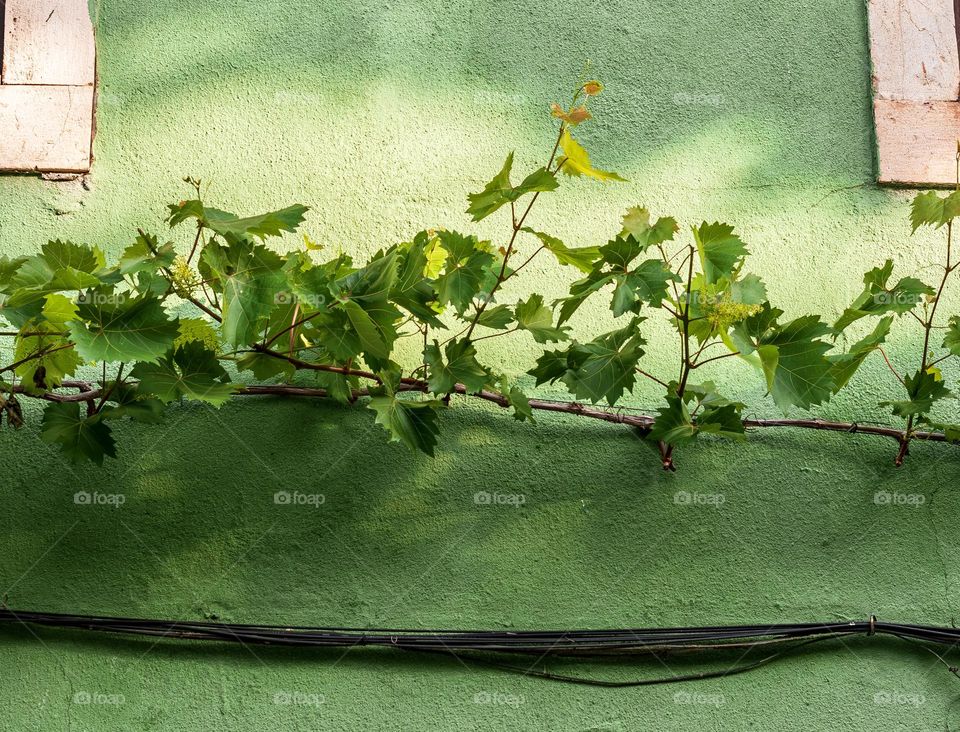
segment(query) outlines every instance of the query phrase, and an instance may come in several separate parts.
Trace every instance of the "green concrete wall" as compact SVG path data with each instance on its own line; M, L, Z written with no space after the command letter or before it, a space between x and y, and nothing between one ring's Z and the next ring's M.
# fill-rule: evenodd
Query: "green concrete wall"
M37 439L39 409L21 434L0 433L3 532L0 536L0 583L12 608L301 624L510 628L786 622L868 617L950 624L956 619L960 459L947 449L918 445L902 470L891 467L894 445L864 437L767 431L742 446L707 440L679 454L681 473L664 475L650 452L627 430L544 414L536 426L520 425L492 406L461 404L442 417L443 443L434 461L386 443L370 412L317 403L246 400L215 410L199 404L173 409L165 425L119 429L120 460L73 468ZM525 168L543 158L554 132L546 105L560 99L588 57L608 88L584 137L599 165L621 171L630 184L568 184L535 212L535 224L579 246L603 241L615 231L623 208L639 203L688 223L718 219L737 223L775 300L794 315L808 308L833 318L856 293L862 271L893 255L910 271L928 273L940 240L908 234L906 193L876 188L865 8L858 0L673 2L454 1L388 2L113 0L94 3L101 89L91 188L14 175L0 179L0 253L30 253L51 237L71 237L120 253L137 225L159 230L165 203L182 197L184 174L215 181L209 199L249 214L299 201L313 206L305 230L317 240L363 254L428 226L468 227L464 197L495 173L510 148ZM957 681L925 651L895 642L850 642L796 656L753 674L693 685L614 690L556 684L449 661L374 652L332 653L201 647L0 628L3 730L145 730L932 730L960 724ZM872 405L896 385L881 363L870 362L843 396L817 412L824 416L886 420ZM723 361L711 374L728 393L774 415L748 367ZM621 678L690 670L688 661L572 668ZM508 349L490 345L486 360L519 375L538 353L522 338ZM549 297L563 292L570 274L543 261L532 278ZM914 360L919 341L903 321L892 338L891 357ZM278 490L324 494L320 508L275 505ZM124 495L122 508L77 506L76 491ZM523 494L523 507L476 505L477 491ZM721 507L686 506L675 497L681 491L723 495ZM909 507L877 504L881 491L923 496ZM585 334L605 317L600 302L575 325ZM496 238L506 224L494 216L476 230ZM658 396L644 384L631 403L647 406ZM653 346L654 369L673 357Z

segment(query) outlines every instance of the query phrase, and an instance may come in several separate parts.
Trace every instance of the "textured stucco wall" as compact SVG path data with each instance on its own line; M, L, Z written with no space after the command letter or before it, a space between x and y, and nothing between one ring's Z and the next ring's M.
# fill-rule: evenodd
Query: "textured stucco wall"
M519 425L496 409L462 403L443 417L444 444L433 461L385 442L370 413L327 404L248 400L215 411L199 404L173 410L163 427L127 427L118 436L123 457L100 468L68 466L37 438L38 412L22 434L0 433L1 584L11 607L118 614L312 624L490 627L628 626L793 621L877 616L947 624L955 619L959 461L950 451L919 446L904 469L890 466L893 445L867 438L766 431L745 447L709 441L682 452L680 474L666 475L630 431L543 415L536 426ZM69 237L120 252L138 224L158 230L165 203L181 197L184 174L210 179L222 208L252 213L298 201L313 205L306 229L315 239L364 253L430 225L466 228L465 196L493 174L510 148L526 168L544 156L554 128L545 113L589 58L608 88L585 135L599 165L616 169L632 182L615 186L568 184L535 212L536 225L581 246L608 238L625 206L641 203L687 223L726 218L739 226L776 303L835 315L856 292L862 271L892 254L911 270L927 272L939 241L907 234L907 194L875 188L865 11L861 0L753 2L380 2L113 0L92 4L98 31L100 100L91 190L20 175L0 178L0 253L32 252L49 237ZM919 730L958 724L956 681L924 651L891 643L853 643L798 656L756 673L692 686L610 690L555 684L447 662L365 652L338 654L191 647L2 629L4 730L196 729ZM870 404L894 384L875 361L820 415L884 419ZM711 374L727 392L763 406L758 380L745 366L726 362ZM522 339L508 350L490 346L488 360L518 374L538 350ZM326 495L320 509L276 506L272 494L283 489ZM532 279L549 295L562 293L570 274L544 261ZM479 490L525 495L523 508L476 506L472 495ZM76 490L124 494L123 508L77 507ZM723 494L722 508L690 507L674 502L677 491ZM920 507L888 507L873 502L876 491L924 494ZM889 352L909 359L919 343L899 326ZM669 671L655 663L604 669L623 678ZM600 304L576 323L584 334L604 317ZM123 704L72 704L85 691ZM505 224L495 216L478 230L495 238ZM320 705L275 703L277 693L291 695ZM632 403L649 405L656 394L643 386ZM667 365L668 354L653 348L653 367ZM689 669L681 660L666 660L671 672Z

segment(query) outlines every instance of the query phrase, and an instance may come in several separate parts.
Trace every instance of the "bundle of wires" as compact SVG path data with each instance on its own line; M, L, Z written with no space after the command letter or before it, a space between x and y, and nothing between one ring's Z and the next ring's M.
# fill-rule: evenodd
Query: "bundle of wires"
M956 676L960 673L932 648L960 644L960 628L882 622L874 618L845 622L727 626L577 630L532 630L520 631L375 629L262 625L127 618L21 611L0 607L0 622L138 636L261 645L332 648L378 647L470 658L503 669L555 680L615 687L650 685L728 676L761 667L790 651L816 642L859 636L884 635L921 643ZM569 676L502 662L496 659L520 656L535 657L535 664L546 657L616 658L684 652L706 652L736 649L749 653L755 649L773 651L758 660L720 670L629 681L607 680Z

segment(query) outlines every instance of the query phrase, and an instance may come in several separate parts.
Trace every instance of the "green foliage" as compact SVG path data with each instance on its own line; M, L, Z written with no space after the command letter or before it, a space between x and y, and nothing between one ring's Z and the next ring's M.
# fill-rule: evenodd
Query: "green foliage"
M881 402L882 406L889 406L894 415L905 418L921 416L930 412L935 402L951 396L949 389L943 383L937 372L930 370L923 370L906 377L904 385L910 398L904 400Z
M510 179L514 156L513 151L508 155L500 172L487 184L482 192L468 195L470 205L466 212L472 215L474 222L480 221L498 210L506 204L515 202L528 193L553 191L559 186L554 173L544 168L540 168L530 174L517 186L512 186Z
M275 246L271 239L298 232L308 209L300 204L249 217L206 206L200 181L187 179L196 195L168 207L170 228L189 221L193 230L183 240L164 243L141 229L111 267L98 248L61 240L47 242L36 255L0 260L0 314L12 339L0 367L0 413L13 428L24 423L18 395L46 398L41 438L62 448L68 459L100 462L116 453L109 422L121 419L157 424L170 404L188 399L220 407L239 393L326 395L345 405L363 400L392 440L433 456L439 442L439 410L467 395L510 409L516 419L533 421L535 410L562 411L635 424L671 467L674 448L704 437L745 440L744 405L722 395L698 370L726 358L762 384L783 413L820 406L854 380L861 365L882 350L896 323L918 321L925 340L920 369L903 378L890 363L892 395L880 403L906 425L897 436L903 453L919 425L960 441L960 428L943 411L953 394L938 364L960 354L960 315L936 321L944 287L958 266L948 255L938 289L908 275L894 281L892 260L864 274L864 290L831 326L812 313L789 318L769 301L765 282L748 270L749 248L730 224L703 222L682 234L674 217L654 218L644 206L631 206L603 241L574 247L528 223L535 201L558 188L561 176L618 182L620 175L597 169L571 131L593 119L586 106L603 88L588 81L567 105L553 105L552 116L559 128L547 162L513 185L513 152L482 191L469 194L467 212L475 222L500 213L505 233L491 241L449 229L424 229L408 241L382 248L362 263L343 253L324 259L309 237ZM519 384L486 363L486 340L503 337L523 338L545 347ZM948 239L960 209L960 194L921 193L912 203L911 226L943 229ZM537 269L525 267L540 257L572 274L567 295L549 304L541 293L502 286ZM628 420L620 410L645 380L653 383L660 402L653 416ZM667 333L676 348L667 374L648 364L644 333ZM522 385L530 379L566 389L575 401L560 403L528 398ZM573 320L585 302L600 298L610 324ZM76 388L85 393L63 401Z
M438 440L439 430L437 422L437 411L444 406L437 400L421 401L403 400L394 395L372 397L368 407L376 412L376 423L380 425L389 433L391 442L402 442L410 448L424 452L432 457Z
M428 386L430 391L436 394L447 394L453 391L457 384L462 383L470 393L482 390L490 375L476 359L477 351L468 339L450 341L445 347L443 356L436 342L425 349L424 354L425 362L429 368Z
M216 354L197 341L190 341L172 351L155 363L142 362L137 364L131 373L131 377L139 380L138 394L155 397L165 404L183 398L206 402L219 407L229 399L235 388L229 381L229 377L217 359Z
M572 177L579 177L583 176L590 177L603 181L626 181L622 176L614 172L597 169L592 166L588 153L571 135L569 130L564 130L561 136L560 144L564 154L560 167L560 172Z
M89 460L101 466L105 456L116 457L115 443L109 426L105 424L100 415L86 416L81 415L80 403L75 402L65 402L48 404L44 412L41 436L44 442L59 445L67 458L73 462L81 462Z
M84 360L98 362L153 361L165 353L179 334L178 320L169 318L160 299L149 297L133 297L104 287L80 293L76 317L67 324L71 338L79 354Z
M914 277L903 277L895 285L888 287L889 280L892 274L894 265L893 260L887 260L883 266L871 270L864 275L865 289L850 307L846 309L834 326L834 330L839 333L852 323L861 318L873 315L880 315L891 312L900 315L909 312L935 294L934 289Z

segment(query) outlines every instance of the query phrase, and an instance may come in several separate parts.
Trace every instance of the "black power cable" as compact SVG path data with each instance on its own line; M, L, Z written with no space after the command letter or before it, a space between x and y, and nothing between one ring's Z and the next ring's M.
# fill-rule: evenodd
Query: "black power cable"
M242 644L332 648L377 647L455 656L516 673L559 681L609 687L624 687L692 681L734 675L762 667L801 647L820 642L854 636L885 635L928 645L952 647L960 643L960 628L882 622L871 616L868 620L825 623L622 629L535 630L523 631L376 629L263 625L162 620L21 611L0 607L0 622L176 639L230 642ZM675 652L703 652L742 649L745 653L769 647L773 652L759 659L725 669L639 680L617 681L564 675L500 661L503 656L536 656L534 665L547 657L576 657L598 659L615 659ZM927 647L954 674L960 676L957 667L948 663L941 654Z

